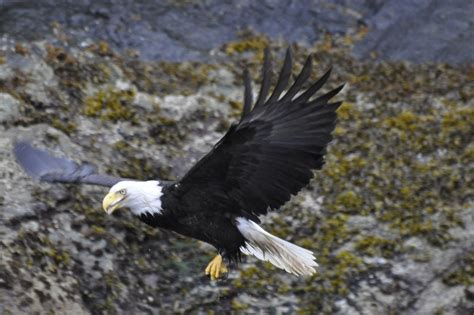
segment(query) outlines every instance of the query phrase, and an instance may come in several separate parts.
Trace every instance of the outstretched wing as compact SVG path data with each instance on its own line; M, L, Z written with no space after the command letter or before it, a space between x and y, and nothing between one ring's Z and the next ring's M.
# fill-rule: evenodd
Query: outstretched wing
M111 176L98 174L96 169L93 165L85 163L80 164L68 159L55 157L44 151L32 147L29 143L23 142L19 142L14 145L14 154L17 161L30 176L41 181L49 182L68 183L87 184L105 186L110 187L119 182L126 179Z
M307 60L302 70L291 87L281 96L288 84L291 76L291 51L287 51L283 67L273 92L269 97L272 70L268 50L266 50L263 71L263 80L258 98L253 108L251 86L248 72L244 73L245 82L244 105L240 121L231 127L225 135L206 156L201 159L181 180L175 189L181 201L191 203L200 193L210 211L229 211L254 217L267 212L268 208L275 209L279 208L301 189L308 184L313 175L312 171L322 167L326 147L332 139L331 133L335 127L336 117L336 110L342 102L329 103L329 100L342 90L343 85L319 97L310 99L324 85L330 74L331 69L306 90L302 91L303 86L310 76L312 64L311 55Z

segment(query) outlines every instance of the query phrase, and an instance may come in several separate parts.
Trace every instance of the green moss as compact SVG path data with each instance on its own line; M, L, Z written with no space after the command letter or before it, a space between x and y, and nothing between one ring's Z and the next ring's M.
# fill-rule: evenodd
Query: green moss
M131 90L119 90L109 89L100 91L95 95L86 99L85 101L84 114L90 117L97 117L106 120L116 121L121 120L133 120L135 116L135 113L132 107L132 103L134 99L135 92Z

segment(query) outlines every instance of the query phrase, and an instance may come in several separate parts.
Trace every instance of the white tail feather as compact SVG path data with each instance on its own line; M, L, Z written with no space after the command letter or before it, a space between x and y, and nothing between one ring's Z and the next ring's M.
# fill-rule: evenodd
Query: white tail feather
M277 267L283 269L288 272L297 275L310 275L316 272L315 267L319 266L318 265L312 252L296 245L281 239L263 230L259 225L252 221L244 218L237 218L237 226L239 230L246 239L246 245L240 248L241 252L247 255L252 255L261 260L268 261Z

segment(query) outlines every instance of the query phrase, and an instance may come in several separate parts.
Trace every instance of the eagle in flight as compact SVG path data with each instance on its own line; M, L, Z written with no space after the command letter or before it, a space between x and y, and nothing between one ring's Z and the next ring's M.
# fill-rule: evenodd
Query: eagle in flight
M227 272L226 264L239 262L242 254L251 255L295 275L312 275L318 265L312 252L275 236L264 230L260 225L259 216L279 208L308 184L313 176L313 171L322 168L327 145L331 140L336 121L336 111L342 102L329 102L341 90L344 84L318 97L313 97L327 81L331 70L327 71L321 78L308 87L307 82L311 75L312 57L308 57L301 71L291 86L287 89L292 73L291 52L288 48L278 80L271 94L272 68L268 49L265 49L261 88L254 106L249 73L244 70L244 103L241 117L214 146L211 151L195 164L180 180L173 182L158 180L139 181L98 174L95 167L87 163L79 164L70 160L56 157L35 148L26 142L19 142L14 145L14 153L18 162L31 177L48 182L84 184L107 186L110 190L103 200L103 208L107 214L112 214L118 208L129 208L134 215L147 224L168 230L209 243L215 247L218 254L207 266L205 273L215 280Z

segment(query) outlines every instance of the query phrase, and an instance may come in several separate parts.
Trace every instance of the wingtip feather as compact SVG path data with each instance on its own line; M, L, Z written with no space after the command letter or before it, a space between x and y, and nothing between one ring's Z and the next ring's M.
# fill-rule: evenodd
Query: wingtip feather
M247 68L245 68L244 71L243 75L244 79L244 105L241 117L241 120L250 112L253 100L252 101L253 95L251 85L251 81L249 72Z
M282 98L281 101L283 102L290 101L300 90L305 82L307 81L311 74L312 70L312 55L310 54L307 58L303 67L292 86L290 88L287 92Z
M291 50L289 47L286 51L284 62L281 71L275 88L272 94L268 100L267 103L279 101L278 100L281 94L287 86L292 72L292 55Z
M297 98L295 100L296 103L301 103L306 102L324 85L327 81L332 71L332 66L331 66L322 77L321 77L312 85L302 94Z
M255 109L263 104L264 104L268 95L270 87L272 74L272 69L269 46L268 48L268 45L264 50L264 61L262 69L262 82L260 91L255 104Z

